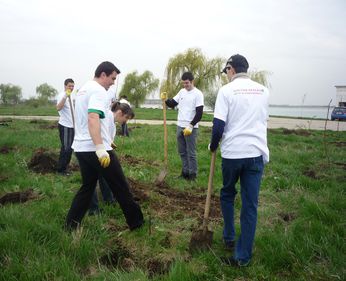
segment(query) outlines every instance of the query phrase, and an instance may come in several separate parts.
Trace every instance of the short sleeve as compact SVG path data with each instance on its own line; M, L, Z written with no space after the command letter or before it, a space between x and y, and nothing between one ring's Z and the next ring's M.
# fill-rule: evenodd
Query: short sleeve
M226 98L222 88L221 88L218 93L216 100L216 102L214 112L214 118L220 119L221 120L225 122L227 121L228 111L228 102L227 98Z
M198 92L198 94L196 98L196 107L204 106L204 97L202 93L203 92Z

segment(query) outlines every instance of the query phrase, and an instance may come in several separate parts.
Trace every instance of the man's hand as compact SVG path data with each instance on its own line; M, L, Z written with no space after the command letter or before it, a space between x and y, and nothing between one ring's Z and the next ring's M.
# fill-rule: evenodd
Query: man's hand
M217 146L216 148L212 147L211 146L210 142L208 145L208 150L211 152L213 152L217 150Z
M160 95L160 97L162 100L166 100L167 98L167 93L166 92L162 92Z
M111 146L114 150L117 149L117 145L113 142L112 141Z
M183 131L183 135L186 136L190 136L192 133L193 127L190 123Z
M110 158L108 153L105 149L104 145L103 144L100 144L96 145L96 154L101 165L104 168L108 167L110 163Z
M66 98L70 96L72 92L70 89L67 89L65 92L65 94Z

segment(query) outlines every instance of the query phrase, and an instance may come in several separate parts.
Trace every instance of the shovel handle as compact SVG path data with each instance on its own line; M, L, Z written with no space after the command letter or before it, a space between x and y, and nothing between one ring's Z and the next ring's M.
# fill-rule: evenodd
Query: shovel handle
M166 104L164 100L163 101L163 115L164 133L164 164L166 169L167 169L168 163L168 138L166 116Z
M202 228L207 230L207 226L209 217L211 198L211 196L213 184L213 180L215 168L216 151L213 151L211 155L211 160L209 176L208 183L208 187L206 200L204 216L203 220L203 224Z
M73 128L75 128L75 122L73 110L73 107L70 95L68 97L70 107L71 113L73 124Z

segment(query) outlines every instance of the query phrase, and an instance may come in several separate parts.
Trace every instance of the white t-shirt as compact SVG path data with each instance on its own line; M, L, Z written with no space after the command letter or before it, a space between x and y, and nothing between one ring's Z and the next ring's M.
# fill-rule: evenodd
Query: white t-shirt
M58 111L59 115L59 119L58 123L64 127L73 128L73 122L71 113L71 109L70 105L69 98L67 98L64 105L61 110ZM57 104L59 104L61 100L65 97L65 92L63 91L64 92L60 92L57 99ZM75 92L72 92L70 96L71 97L72 109L73 111L73 105L75 97Z
M248 78L240 77L235 79L221 88L218 93L214 113L214 117L225 122L225 126L221 144L221 154L223 158L230 159L236 159L257 157L262 155L264 163L269 162L269 151L267 145L267 135L268 103L269 93L267 88L262 85Z
M112 103L116 101L116 89L113 84L108 90L107 92L107 96L109 105L110 108L112 104Z
M109 134L110 137L113 142L116 135L116 129L114 117L113 112L111 110L107 110L106 119L107 119Z
M195 87L192 90L188 91L184 88L181 89L178 93L173 99L178 103L178 116L177 125L180 127L187 127L193 119L195 117L196 111L196 107L203 106L204 106L204 99L203 95L201 91ZM198 122L194 127L194 128L198 128Z
M109 118L106 118L109 107L107 95L105 88L95 81L89 81L78 91L76 95L75 106L75 135L74 140L72 146L75 152L85 152L96 151L95 145L90 135L88 125L88 112L96 112L100 113L101 136L106 149L107 151L112 149L110 145L112 141L109 130Z

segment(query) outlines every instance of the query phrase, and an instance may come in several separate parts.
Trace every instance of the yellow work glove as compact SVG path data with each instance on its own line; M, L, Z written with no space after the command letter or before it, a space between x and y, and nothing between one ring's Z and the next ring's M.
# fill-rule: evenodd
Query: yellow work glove
M68 97L71 95L72 91L69 89L68 88L65 92L65 96Z
M192 133L193 127L190 123L183 131L183 135L186 136L190 136Z
M166 100L167 98L167 93L166 92L162 92L160 95L160 97L162 100Z
M113 142L112 141L111 146L113 149L117 149L117 145Z
M103 144L100 144L96 145L96 154L101 165L104 168L108 167L110 163L110 157L108 153L105 149L105 146Z

